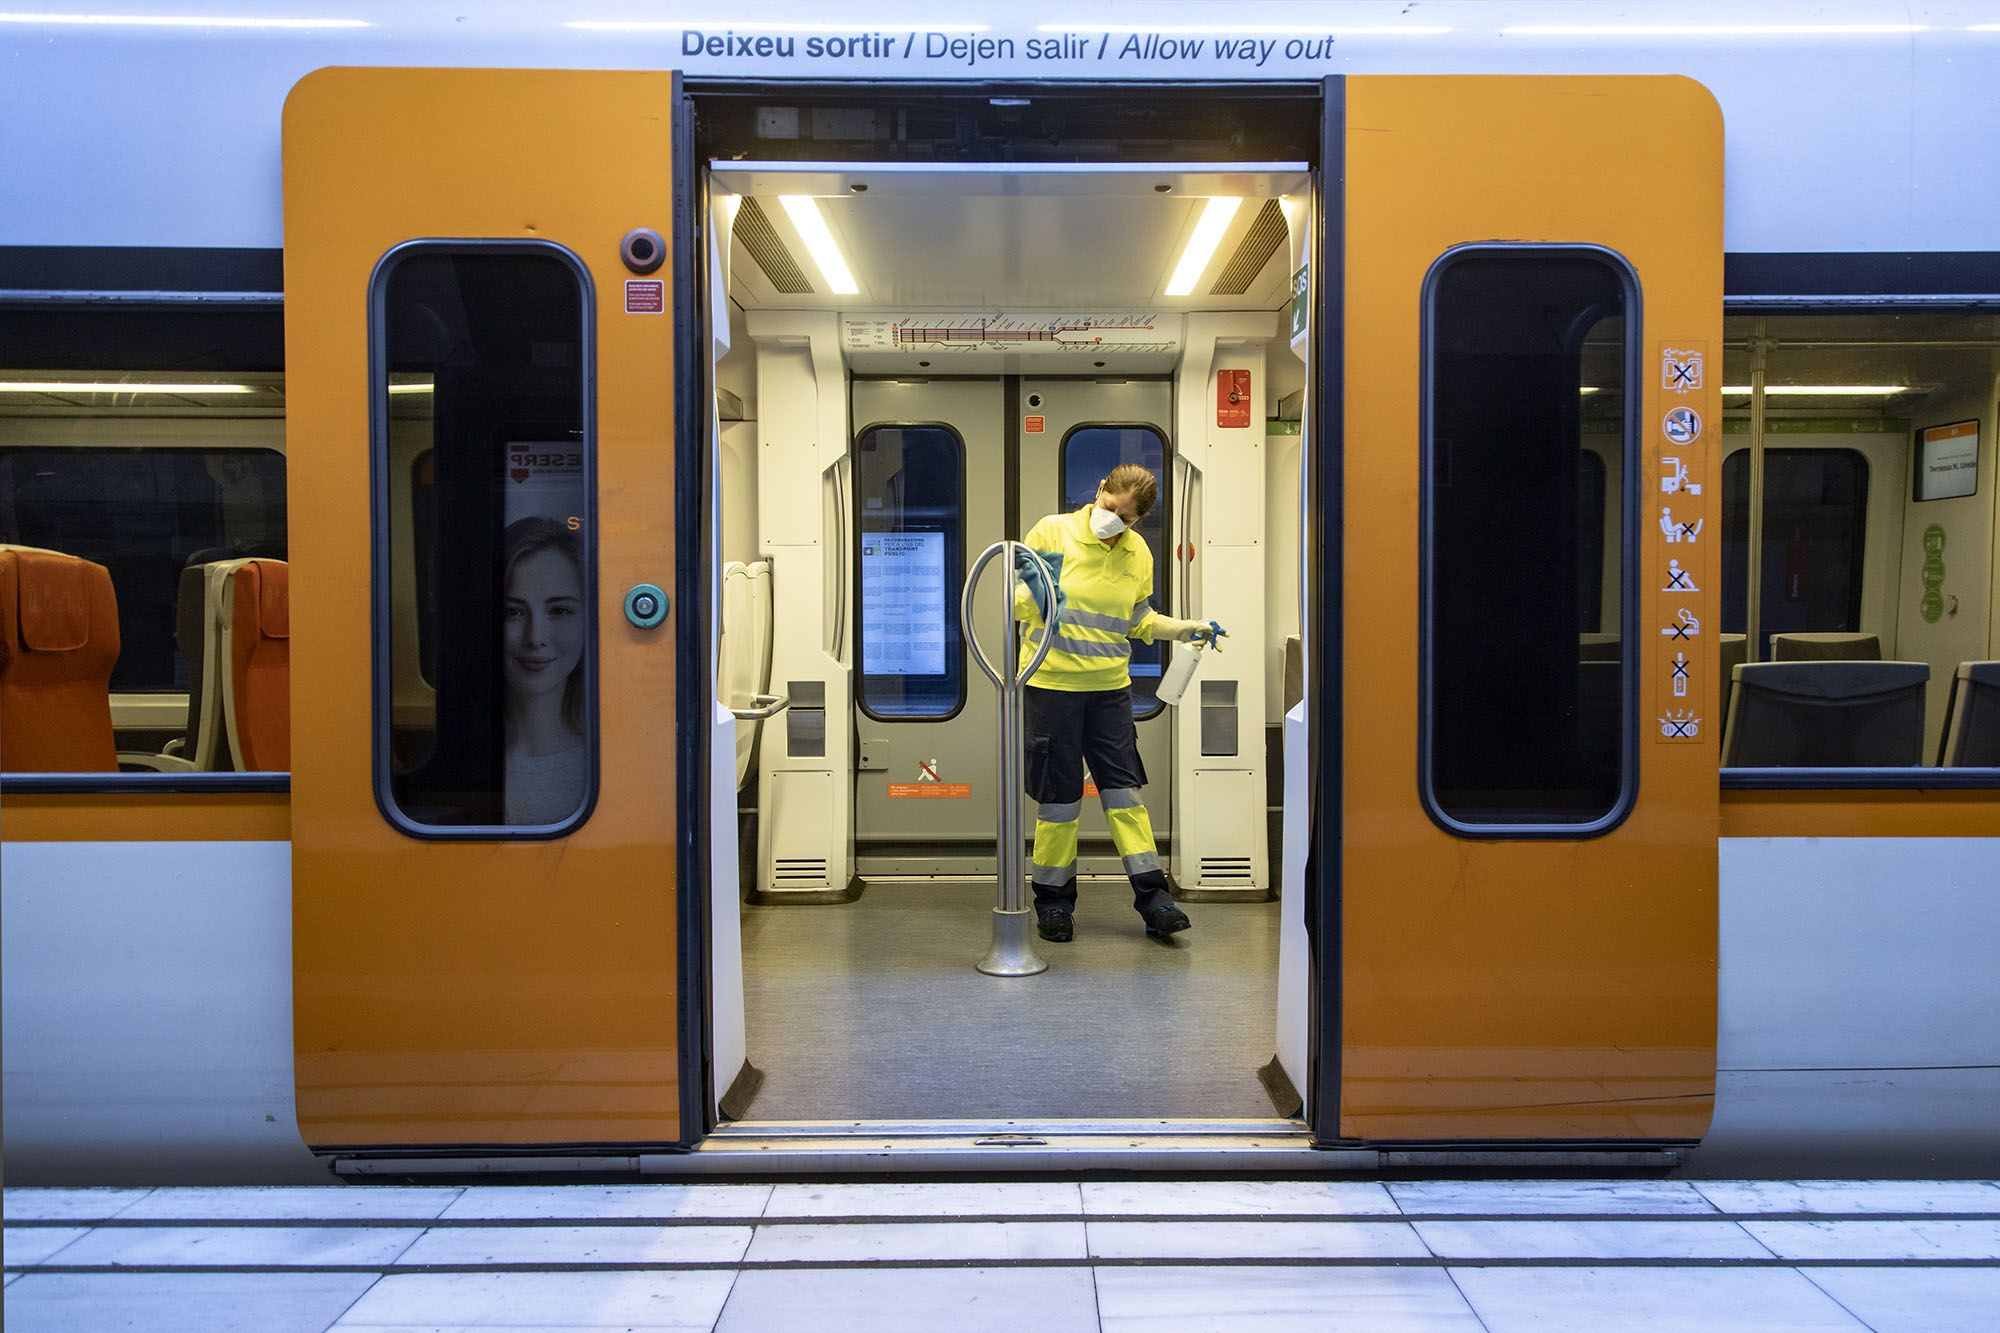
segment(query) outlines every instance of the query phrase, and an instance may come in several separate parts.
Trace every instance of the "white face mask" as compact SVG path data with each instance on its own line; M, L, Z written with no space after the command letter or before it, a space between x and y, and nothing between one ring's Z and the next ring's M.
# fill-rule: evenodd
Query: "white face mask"
M1100 541L1108 541L1128 528L1126 522L1117 514L1100 507L1093 507L1089 520L1092 532Z

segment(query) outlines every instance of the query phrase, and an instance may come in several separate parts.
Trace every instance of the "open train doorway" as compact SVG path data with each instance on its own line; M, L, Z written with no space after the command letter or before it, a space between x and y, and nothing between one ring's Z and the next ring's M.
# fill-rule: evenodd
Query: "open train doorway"
M1195 92L1153 120L1067 95L1057 112L1036 116L1033 98L979 100L949 114L954 161L893 107L726 104L704 129L707 301L715 411L717 654L718 768L733 755L734 791L714 795L713 837L736 844L737 881L712 899L712 1041L718 1116L765 1129L812 1124L1225 1124L1265 1130L1297 1125L1298 1094L1278 1055L1281 1031L1305 1032L1303 970L1281 996L1284 718L1301 700L1302 425L1311 352L1305 309L1319 104L1300 97L1255 143L1217 128L1249 122L1242 100L1204 127ZM1113 469L1135 464L1153 478L1153 495L1121 542L1142 543L1151 576L1120 626L1056 641L1113 667L1130 767L1110 776L1087 771L1075 813L1032 800L1001 752L998 693L971 660L973 640L1004 667L1013 660L1008 571L998 563L968 592L967 576L991 544L1083 522ZM999 979L974 970L993 928L1001 815L1013 801L1023 830L1074 819L1074 939L1034 941L1047 972ZM1173 647L1163 626L1212 622L1227 631L1176 706L1159 697ZM1150 932L1133 886L1155 863L1191 930ZM1122 815L1136 800L1151 824L1151 846L1139 847ZM977 159L962 147L967 123L1002 137Z

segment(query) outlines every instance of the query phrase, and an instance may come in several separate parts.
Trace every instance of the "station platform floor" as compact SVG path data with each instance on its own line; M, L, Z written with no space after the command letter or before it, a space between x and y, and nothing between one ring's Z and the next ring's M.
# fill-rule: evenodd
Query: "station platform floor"
M5 1192L4 1324L9 1331L111 1329L246 1331L539 1329L810 1330L1164 1333L1168 1330L1694 1330L1745 1329L1919 1331L2000 1329L2000 1181L1356 1180L1170 1180L248 1188L12 1189Z

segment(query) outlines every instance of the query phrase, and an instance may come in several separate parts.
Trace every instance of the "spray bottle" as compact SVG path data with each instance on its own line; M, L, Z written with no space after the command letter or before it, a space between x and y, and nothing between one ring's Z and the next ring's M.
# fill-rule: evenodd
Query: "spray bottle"
M1157 696L1162 703L1176 707L1180 704L1196 672L1203 652L1212 647L1219 652L1219 624L1210 621L1211 634L1209 639L1175 643L1168 667L1163 674Z

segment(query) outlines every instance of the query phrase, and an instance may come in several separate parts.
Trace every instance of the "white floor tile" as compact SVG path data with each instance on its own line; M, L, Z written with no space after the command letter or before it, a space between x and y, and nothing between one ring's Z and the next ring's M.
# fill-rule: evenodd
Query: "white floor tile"
M1389 1182L1388 1190L1405 1213L1426 1214L1712 1214L1715 1210L1692 1186L1684 1182L1655 1180L1607 1181L1571 1180L1486 1180L1464 1181Z
M729 1270L686 1272L602 1273L393 1274L383 1278L333 1326L338 1329L401 1327L444 1328L545 1327L696 1330L708 1333L736 1276Z
M462 1193L460 1188L351 1186L331 1184L325 1186L216 1188L179 1187L158 1189L120 1214L121 1220L155 1220L171 1222L194 1222L214 1220L425 1220L435 1218Z
M1415 1222L1411 1224L1435 1255L1448 1259L1503 1258L1536 1259L1666 1258L1670 1259L1769 1258L1768 1250L1731 1221L1566 1221L1510 1220L1496 1221Z
M146 1188L14 1188L5 1190L0 1199L0 1212L7 1220L94 1221L105 1220L117 1216L153 1191Z
M1983 1181L1706 1181L1691 1183L1718 1208L1729 1213L1864 1213L1868 1212L1951 1213L2000 1213L2000 1186Z
M1096 1270L1097 1299L1104 1333L1175 1333L1222 1329L1240 1333L1479 1333L1480 1324L1443 1269L1372 1267L1141 1268L1121 1267Z
M4 1263L8 1265L33 1265L42 1263L57 1252L88 1233L89 1227L10 1227L4 1230Z
M1922 1221L1918 1222L1830 1221L1744 1221L1742 1226L1780 1257L1794 1259L1897 1260L1972 1259L2000 1259L2000 1221Z
M1200 1180L1196 1181L1128 1181L1086 1182L1080 1185L1085 1215L1190 1216L1243 1215L1394 1215L1399 1209L1383 1186L1373 1182L1337 1180L1263 1181Z
M1947 1269L1842 1267L1805 1269L1806 1276L1877 1333L1938 1333L1942 1330L2000 1329L2000 1268L1951 1268Z
M719 1227L679 1225L661 1227L594 1226L440 1227L426 1232L396 1261L399 1267L435 1264L467 1265L591 1263L733 1263L742 1259L753 1235L750 1226Z
M184 1227L98 1228L66 1249L60 1258L64 1265L114 1265L131 1267L237 1265L388 1265L422 1233L413 1228L330 1227Z
M980 1261L1082 1259L1086 1257L1084 1225L1081 1221L1043 1222L767 1224L759 1227L746 1257L750 1262L836 1262L867 1263L942 1260Z
M1022 1215L1079 1216L1082 1212L1080 1193L1074 1183L1033 1181L966 1183L896 1181L876 1184L789 1184L776 1186L765 1214L766 1219L815 1218L853 1216L957 1219Z
M7 1333L53 1333L57 1331L113 1329L135 1333L323 1333L377 1278L371 1274L28 1274L5 1288Z
M651 1218L739 1220L760 1216L773 1190L769 1185L661 1184L597 1186L500 1186L470 1187L440 1215L445 1219L509 1219L542 1220L617 1218Z
M1148 1259L1163 1262L1255 1258L1429 1258L1429 1252L1408 1224L1397 1222L1189 1222L1091 1222L1087 1231L1092 1258Z
M1612 1333L1715 1333L1719 1330L1754 1329L1761 1333L1862 1333L1864 1327L1797 1271L1786 1269L1646 1268L1471 1268L1449 1270L1489 1333Z
M715 1333L940 1333L1095 1333L1098 1328L1090 1270L1084 1268L928 1269L877 1269L765 1270L740 1274Z

